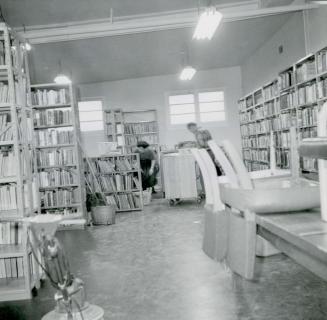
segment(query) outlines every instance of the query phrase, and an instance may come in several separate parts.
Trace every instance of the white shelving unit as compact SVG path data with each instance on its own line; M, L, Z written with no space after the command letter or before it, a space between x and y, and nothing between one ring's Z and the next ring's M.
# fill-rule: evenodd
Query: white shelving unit
M27 52L25 48L25 40L20 37L9 27L4 23L0 23L0 145L0 265L0 301L30 299L32 288L39 288L40 273L33 257L28 239L29 230L23 221L24 217L31 216L38 211L38 204L35 200L36 188L35 172L33 170L34 154L32 120L32 110L27 104L27 96L29 84L29 73L27 59Z
M79 124L77 109L72 85L62 85L50 83L52 84L43 84L31 85L30 102L34 111L34 121L33 121L36 146L37 169L39 180L39 192L40 212L57 213L62 214L65 220L69 220L71 224L82 225L85 217L85 197L83 168L83 164L81 160Z

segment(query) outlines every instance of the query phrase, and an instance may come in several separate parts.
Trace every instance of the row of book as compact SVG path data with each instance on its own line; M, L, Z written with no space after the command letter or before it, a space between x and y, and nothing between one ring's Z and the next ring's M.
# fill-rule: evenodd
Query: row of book
M283 132L278 132L274 134L274 146L277 148L290 148L291 144L291 136L289 131L281 131Z
M288 150L277 150L276 153L276 164L279 168L284 169L289 169L290 167L290 151Z
M0 41L0 65L5 65L5 55L4 42L2 41Z
M261 90L260 90L254 93L254 104L257 105L263 103L263 95Z
M76 163L76 154L74 150L75 149L67 148L62 148L60 149L50 149L38 150L37 155L36 153L37 164L39 167L46 166L60 166L71 165Z
M9 112L5 112L0 114L0 141L11 141L13 138L13 133L11 121L11 116Z
M73 205L77 203L78 201L78 196L76 191L74 190L60 189L58 190L48 190L40 192L41 205L41 209L43 207L53 207Z
M299 136L300 139L311 138L317 137L317 127L308 127L310 128L306 128L300 129Z
M321 73L327 71L327 51L325 50L321 51L320 51L317 56L317 67L318 73Z
M294 82L294 74L293 69L290 69L284 72L279 75L279 83L281 90L285 89L289 87L293 86Z
M132 174L125 175L115 174L117 175L113 175L107 176L109 175L99 176L97 177L97 181L99 184L102 192L106 193L113 192L119 192L128 191L136 189L141 189L141 185L139 180L138 177L137 177ZM93 185L94 181L93 182L93 177L91 174L87 174L86 178L90 184L91 185Z
M38 147L39 146L54 146L60 144L72 144L74 141L74 131L60 128L59 129L57 128L58 129L53 129L39 130L35 133L36 135L36 139Z
M313 103L317 101L317 86L316 82L314 82L309 85L302 87L301 86L298 90L298 101L299 105L308 104Z
M37 89L38 90L32 92L31 95L31 101L32 105L37 106L48 106L62 104L66 104L70 103L69 92L69 90L65 88L61 88L61 89L52 90L44 89L45 90Z
M316 75L316 71L315 60L313 59L309 60L307 60L307 61L296 68L296 75L297 83L299 83L307 80L315 76Z
M0 148L0 178L15 176L16 174L16 164L14 152L12 148Z
M35 126L46 126L55 125L68 124L72 124L73 119L72 118L72 114L71 109L46 109L48 110L37 111L35 114Z
M128 210L141 208L141 202L140 197L138 193L128 193L126 194L118 194L107 196L106 197L107 203L112 205L115 206L116 210Z
M0 211L12 210L17 209L17 192L16 185L14 184L9 184L5 185L0 185Z
M66 170L57 169L53 170L53 169L49 171L43 171L39 172L39 179L40 187L45 187L62 186L73 185L77 183L77 178L76 173Z
M124 125L124 133L127 134L140 134L150 132L156 132L158 131L157 122L155 121L151 122L137 123L128 123Z
M7 279L20 278L24 277L25 274L24 269L24 262L23 257L12 257L8 258L1 258L0 261L0 278L3 279Z
M323 78L318 81L317 90L318 97L319 99L326 98L327 96L327 78Z
M253 101L254 103L252 95L248 97L247 96L245 100L246 104L246 108L249 108L253 106L254 105Z
M279 91L278 88L278 82L276 81L271 84L263 88L264 97L265 101L272 99L278 96Z
M318 112L318 107L317 105L311 108L299 109L298 112L298 125L299 127L315 125L317 124Z
M92 172L103 174L108 174L118 172L122 172L136 170L139 166L137 159L137 157L132 155L132 156L113 157L109 158L95 159L93 159L87 163L92 166Z
M269 164L265 164L257 162L250 161L246 161L245 159L245 166L246 166L248 171L250 172L254 171L263 170L269 169Z
M296 91L292 91L285 94L281 95L280 100L280 109L282 110L296 107L298 101L297 97L297 93Z
M123 120L123 115L121 111L109 111L111 112L106 112L105 115L105 121L108 122L122 122Z
M279 100L275 100L277 101L270 101L254 109L251 109L244 113L240 113L240 119L241 123L245 123L248 122L262 119L266 117L273 116L277 115L280 111L280 105Z
M317 159L305 158L300 158L300 169L301 167L302 171L313 172L318 172L318 163Z
M268 135L263 135L259 136L255 136L247 137L242 139L242 146L245 148L268 148L270 145L270 136Z
M125 136L125 144L128 145L133 145L131 146L138 145L136 144L140 141L145 141L150 144L158 144L158 136L155 134L147 134L149 135L135 136Z
M7 222L1 222L0 225L0 245L21 244L22 242L22 238L23 228L22 223L21 223L17 221L9 221Z
M254 161L267 162L269 161L269 151L264 149L259 149L257 150L245 150L243 151L243 155L245 160L250 160Z
M4 82L0 82L0 103L6 103L10 102L9 90L9 86Z

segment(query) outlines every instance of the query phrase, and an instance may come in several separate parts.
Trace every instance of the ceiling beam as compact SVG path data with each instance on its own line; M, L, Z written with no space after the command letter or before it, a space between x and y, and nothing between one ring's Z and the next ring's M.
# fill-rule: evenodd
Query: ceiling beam
M110 18L104 19L91 20L68 23L43 25L30 27L26 27L24 30L20 29L16 29L24 38L29 40L31 44L37 44L85 39L103 37L131 34L192 27L196 24L198 16L198 9L192 9L182 11L164 12L159 14L139 15L122 17L115 19ZM263 7L261 1L253 0L255 1L244 1L223 6L217 6L217 9L223 13L224 18L223 22L228 22L248 19L252 18L279 14L299 11L307 9L317 8L318 6L314 4L308 4L304 1L298 0L289 5L273 7Z

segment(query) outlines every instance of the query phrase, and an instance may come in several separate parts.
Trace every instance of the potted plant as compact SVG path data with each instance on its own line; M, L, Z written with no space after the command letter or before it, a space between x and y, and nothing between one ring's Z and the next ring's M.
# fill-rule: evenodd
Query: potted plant
M116 211L114 206L112 205L108 205L105 200L104 196L100 193L99 192L95 192L93 193L88 193L87 196L86 203L87 211L92 213L91 214L92 220L94 225L104 224L106 225L115 223L115 217Z

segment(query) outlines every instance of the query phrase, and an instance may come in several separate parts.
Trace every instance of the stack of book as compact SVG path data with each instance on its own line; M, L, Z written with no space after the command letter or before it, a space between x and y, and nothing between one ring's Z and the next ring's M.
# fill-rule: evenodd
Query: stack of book
M57 90L50 89L52 90L46 89L43 90L39 89L31 93L31 99L32 105L37 106L46 106L66 104L70 103L69 92L70 91L66 88L61 88Z
M36 112L35 113L35 119L34 117L35 126L43 126L60 125L65 124L69 125L72 124L72 118L71 109L66 108L68 109L54 109L40 110Z

